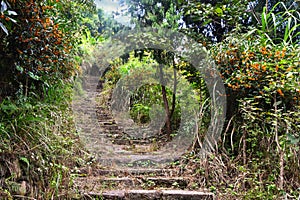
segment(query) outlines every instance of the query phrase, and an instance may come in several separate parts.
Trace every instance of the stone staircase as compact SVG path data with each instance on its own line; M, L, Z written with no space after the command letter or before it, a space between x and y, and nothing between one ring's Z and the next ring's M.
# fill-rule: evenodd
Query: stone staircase
M157 147L153 143L157 137L134 138L124 132L124 129L113 116L109 108L109 101L101 104L96 103L92 109L91 104L91 99L101 96L102 85L99 85L99 77L89 77L83 87L86 93L83 99L77 102L75 101L74 105L80 116L78 124L81 128L81 133L86 138L87 144L87 148L97 155L97 159L101 165L105 163L106 167L99 169L88 168L77 171L74 181L74 187L79 195L72 199L103 199L126 200L144 199L163 200L190 200L215 199L215 195L204 189L193 187L194 181L189 177L183 176L180 170L170 168L159 163L166 163L166 159L170 159L170 163L173 158L166 156L161 158L153 153ZM102 154L103 146L109 146L110 143L115 154ZM98 121L98 128L92 125Z
M150 169L152 168L142 169L133 168L131 169L121 169L99 170L93 171L92 174L85 177L80 177L76 178L74 184L81 195L79 199L103 199L126 200L149 200L190 200L211 200L215 199L214 194L202 189L192 190L190 189L191 183L188 177L183 177L176 171L172 169Z

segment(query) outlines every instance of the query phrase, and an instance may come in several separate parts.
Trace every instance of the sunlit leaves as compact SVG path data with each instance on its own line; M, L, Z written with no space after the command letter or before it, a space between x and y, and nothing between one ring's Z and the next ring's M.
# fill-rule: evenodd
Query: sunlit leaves
M17 15L17 13L15 11L11 10L9 10L9 4L4 1L1 1L0 8L0 31L2 30L7 36L9 33L9 31L6 26L11 24L8 23L12 22L16 23L16 21L12 18L9 16L13 15Z
M191 1L184 1L180 6L184 13L183 18L184 23L185 21L186 28L184 28L188 34L198 40L213 42L219 42L223 39L225 35L229 33L233 30L240 26L240 24L245 23L246 19L249 17L246 11L248 2L246 1L225 1L227 0L219 1L199 1L193 0Z
M78 51L77 47L80 41L80 32L83 27L80 23L84 12L82 12L84 9L92 11L93 6L88 7L92 1L90 0L84 3L79 0L72 1L64 0L57 1L53 0L41 1L28 0L20 1L8 0L6 1L1 1L0 24L1 68L4 72L10 75L4 78L7 80L14 80L12 87L17 88L21 85L26 85L29 89L33 84L35 88L41 88L43 84L53 84L57 81L67 78L75 74L78 64L74 59Z
M220 67L223 76L227 78L226 82L228 87L244 95L253 95L258 93L271 96L275 94L284 98L288 101L291 99L297 99L299 102L299 95L296 91L299 86L299 79L295 77L299 75L300 71L299 66L299 45L291 39L296 37L295 32L299 18L297 19L299 13L293 10L288 10L283 3L278 3L269 11L265 8L262 13L261 26L257 29L252 30L241 36L228 37L224 43L213 49L216 62ZM288 27L289 31L293 24L294 28L286 35L276 35L277 31L281 31L282 26ZM284 11L276 14L272 12L280 6L284 6Z
M36 79L36 77L42 77L41 80L46 81L50 79L56 79L60 77L68 77L72 72L74 70L72 62L72 56L71 52L75 37L72 37L73 31L70 29L66 29L67 19L57 19L54 15L63 17L64 16L58 13L64 10L58 10L56 5L60 1L48 1L49 4L42 2L26 1L15 5L21 14L18 19L20 25L21 26L15 29L15 35L17 40L14 41L16 47L16 52L19 58L18 65L24 69L24 73L28 74L30 78Z
M279 43L284 42L285 44L294 43L299 43L299 35L300 23L299 25L300 19L300 13L294 9L293 3L289 8L283 2L279 2L274 5L269 12L265 7L261 15L261 25L255 30L259 35L265 39L265 41L270 41L274 43Z

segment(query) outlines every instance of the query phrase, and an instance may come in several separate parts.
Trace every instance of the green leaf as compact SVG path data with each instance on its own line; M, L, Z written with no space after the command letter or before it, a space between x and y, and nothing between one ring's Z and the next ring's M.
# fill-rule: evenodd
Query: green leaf
M209 19L207 20L202 23L202 26L204 26L212 22L212 19Z
M288 64L290 62L287 60L283 59L281 60L280 60L279 64L282 65Z
M6 34L7 35L8 35L8 31L6 27L0 22L0 26L2 29Z
M271 13L272 18L273 22L273 27L274 25L273 29L275 38L277 37L277 30L276 17L274 13Z
M294 74L293 72L289 72L286 76L286 78L293 78L294 77L293 73Z
M18 110L18 107L14 104L10 102L9 101L7 105L5 104L1 104L1 108L0 106L1 110L2 110L9 115L13 114L14 112Z
M17 21L9 17L8 17L10 20L11 21L14 23L17 23Z
M24 68L18 65L16 65L16 69L20 72L23 73L24 69Z
M14 11L9 10L8 13L8 15L19 15Z
M1 1L1 9L0 10L2 13L8 9L6 8L8 8L6 3L3 1Z
M20 161L22 161L26 163L28 168L29 168L30 164L28 159L25 157L20 157Z
M218 7L218 8L215 9L215 13L219 16L222 16L223 14L223 10L222 9Z
M267 92L269 92L271 89L268 87L264 86L264 90Z
M28 73L31 78L35 80L40 80L40 77L36 75L31 72Z
M266 7L264 7L261 19L262 27L262 31L266 32L267 24L267 18L266 11Z
M291 144L295 145L299 143L300 142L300 138L298 138L291 134L287 134L287 136L288 140L292 143Z
M291 22L291 18L288 18L288 23L287 23L284 35L284 41L287 42L287 40L290 36L290 30Z
M276 107L282 103L282 101L279 101L273 104L275 105L272 106Z

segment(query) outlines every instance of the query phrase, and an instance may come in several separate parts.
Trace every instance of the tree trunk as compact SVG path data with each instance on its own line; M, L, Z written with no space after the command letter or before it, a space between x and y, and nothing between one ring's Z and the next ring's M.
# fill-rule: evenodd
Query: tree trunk
M275 140L277 145L279 156L279 164L280 170L278 184L279 182L279 189L283 190L284 180L284 147L282 148L280 144L279 137L278 128L279 130L278 121L278 112L277 101L277 97L275 93L274 99L274 103L275 119L276 120L275 127Z
M175 109L176 103L176 99L177 83L177 75L176 70L174 65L173 64L174 70L174 79L173 92L172 103L172 107L170 113L170 119L172 119Z
M247 141L246 143L247 136L247 132L244 128L243 133L243 137L242 135L243 140L242 138L243 144L242 150L243 154L243 164L246 168L247 160L247 154L246 149L247 151ZM245 189L245 182L242 183L242 188ZM245 177L246 177L246 173L244 170L243 175Z
M284 184L284 151L282 150L280 150L280 158L279 162L280 168L279 183L279 189L283 190Z
M170 113L168 101L167 96L166 88L164 83L164 79L163 68L162 70L163 66L161 65L159 65L160 74L160 78L162 90L162 94L164 105L165 110L166 114L166 120L165 118L166 128L166 132L168 139L170 139L171 133L172 132L171 125Z

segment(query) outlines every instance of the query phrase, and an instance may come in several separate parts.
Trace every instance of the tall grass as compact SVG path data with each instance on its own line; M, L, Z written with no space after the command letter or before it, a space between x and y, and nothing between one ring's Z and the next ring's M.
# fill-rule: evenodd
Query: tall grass
M12 198L28 196L40 199L55 199L59 197L67 196L71 181L69 180L70 170L70 166L80 165L83 161L79 156L82 152L76 135L72 118L72 113L69 105L72 91L71 84L67 84L63 82L45 88L42 96L31 93L27 96L22 95L22 91L20 91L18 96L15 100L6 98L0 104L0 198Z

